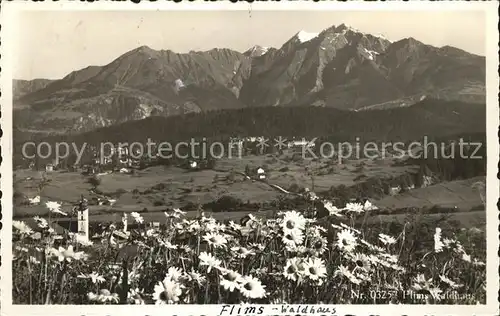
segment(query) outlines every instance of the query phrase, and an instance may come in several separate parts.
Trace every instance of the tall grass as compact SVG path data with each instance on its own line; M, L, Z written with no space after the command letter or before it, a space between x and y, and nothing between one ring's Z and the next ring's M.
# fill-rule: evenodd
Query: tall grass
M485 303L485 233L477 228L461 229L452 223L409 219L405 224L368 225L364 219L367 213L376 211L376 207L370 204L349 203L342 209L325 200L321 202L331 215L318 219L312 202L306 209L298 211L277 212L274 218L258 218L250 214L240 223L222 223L201 213L196 219L185 219L183 211L176 209L165 213L165 221L160 228L148 228L139 214L131 213L137 227L125 233L117 223L107 227L89 243L72 233L57 235L45 219L36 218L36 232L22 222L14 222L13 295L14 303L25 304L161 304L172 303L207 304L252 302L259 303L290 303L377 304L400 303L468 304ZM307 199L319 201L312 193Z

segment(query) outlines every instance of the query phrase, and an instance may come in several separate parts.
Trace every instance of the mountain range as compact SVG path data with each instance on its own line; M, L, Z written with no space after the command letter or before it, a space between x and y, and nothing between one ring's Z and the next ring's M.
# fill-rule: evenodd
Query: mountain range
M223 110L269 107L315 106L357 111L408 106L428 98L460 101L485 104L485 57L472 54L450 46L437 48L410 38L392 42L382 36L367 34L342 24L328 28L319 33L298 32L279 48L255 46L243 53L227 48L177 53L170 50L154 50L144 45L126 53L105 66L91 66L71 73L59 80L38 79L30 81L14 80L14 124L17 131L23 133L74 134L154 116L169 116Z

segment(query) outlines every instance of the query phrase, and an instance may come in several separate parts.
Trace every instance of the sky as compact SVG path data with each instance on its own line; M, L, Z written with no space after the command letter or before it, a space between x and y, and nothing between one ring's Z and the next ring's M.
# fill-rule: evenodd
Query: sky
M268 46L278 48L298 31L319 32L328 27L344 23L361 31L375 35L380 34L393 41L411 37L431 45L439 47L446 45L454 46L475 54L485 55L486 35L484 12L478 11L328 11L141 11L23 11L16 19L16 35L13 71L13 78L27 80L36 78L59 79L71 72L92 65L106 65L121 55L142 45L146 45L154 49L169 49L178 53L215 48L230 48L242 52L255 45Z

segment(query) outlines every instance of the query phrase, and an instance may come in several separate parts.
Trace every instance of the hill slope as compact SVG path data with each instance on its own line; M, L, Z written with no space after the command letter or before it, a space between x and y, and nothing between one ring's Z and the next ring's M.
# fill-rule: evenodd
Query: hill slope
M121 142L146 141L150 138L157 141L177 141L203 137L217 139L225 139L229 137L263 136L308 137L327 137L337 141L354 140L357 136L363 141L423 141L423 137L437 138L452 135L476 133L485 133L486 107L462 102L427 99L412 106L385 110L361 111L348 111L331 108L313 107L268 107L246 108L235 110L222 110L171 117L150 117L140 120L127 122L79 134L42 137L38 139L51 142L62 141L81 143Z
M39 90L44 88L55 80L47 79L34 79L32 80L13 80L13 99L16 100L21 97Z
M250 58L240 53L227 49L216 49L205 52L191 52L187 54L177 54L171 51L156 51L146 47L140 47L123 55L108 65L101 67L89 67L72 73L64 78L30 94L23 96L15 102L23 109L15 113L16 124L20 129L31 128L42 130L50 128L60 133L88 131L96 128L157 115L166 116L226 108L240 108L244 106L237 98L244 78L250 74Z

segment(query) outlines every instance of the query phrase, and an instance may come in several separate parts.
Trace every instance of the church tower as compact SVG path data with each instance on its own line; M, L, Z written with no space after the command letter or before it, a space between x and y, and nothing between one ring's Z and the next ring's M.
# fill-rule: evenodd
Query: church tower
M84 240L88 241L89 239L89 216L88 201L82 196L80 201L79 204L77 212L78 220L78 234L84 238Z

